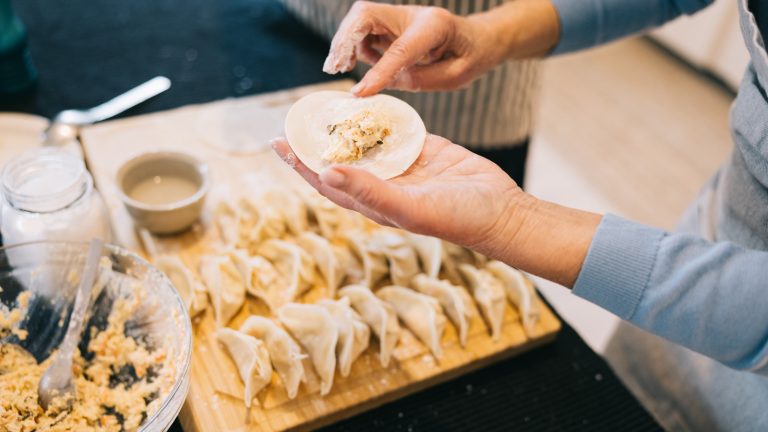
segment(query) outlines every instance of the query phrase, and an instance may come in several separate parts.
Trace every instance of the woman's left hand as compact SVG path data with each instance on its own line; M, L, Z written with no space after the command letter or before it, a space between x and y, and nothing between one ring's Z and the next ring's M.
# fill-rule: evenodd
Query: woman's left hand
M507 174L495 164L441 137L429 135L418 160L403 174L385 182L366 171L343 165L333 166L319 175L309 169L296 158L285 139L273 141L274 148L281 157L322 194L343 207L357 211L382 224L402 228L412 232L440 237L491 255L498 255L498 241L492 241L509 232L506 226L515 207L525 202L527 196Z

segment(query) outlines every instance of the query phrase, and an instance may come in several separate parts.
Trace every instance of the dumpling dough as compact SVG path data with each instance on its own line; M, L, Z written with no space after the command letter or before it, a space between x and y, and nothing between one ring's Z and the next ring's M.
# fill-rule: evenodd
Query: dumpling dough
M495 342L500 339L503 324L506 302L505 291L500 281L494 277L491 273L486 270L479 269L469 264L460 264L459 269L466 279L483 316L490 329L492 338Z
M459 341L462 346L466 345L471 318L475 315L474 303L468 293L464 288L454 285L447 281L429 277L424 274L419 274L412 280L412 285L417 291L435 298L442 306L450 319L458 329L459 333Z
M193 275L191 270L182 262L180 258L170 255L162 255L154 260L154 264L170 279L174 286L179 292L187 307L190 318L193 318L204 311L208 304L205 286Z
M307 357L301 350L298 344L290 337L288 333L272 320L265 317L252 315L241 326L239 331L264 341L272 363L286 389L288 397L292 399L296 397L300 383L306 381L302 360Z
M211 299L218 327L224 327L237 313L245 302L246 287L244 281L228 256L206 255L200 259L200 275Z
M315 370L319 376L321 381L320 394L325 395L329 393L333 385L334 374L336 367L336 359L335 350L338 338L337 326L331 314L324 308L317 305L308 304L288 303L277 311L278 319L308 352Z
M529 286L521 272L506 264L499 261L490 261L485 268L489 271L501 281L505 289L510 302L517 308L520 314L523 327L527 335L531 336L535 330L535 326L539 321L541 312L538 304L535 300L535 295L532 288Z
M349 299L351 306L359 313L361 317L370 327L379 340L380 349L379 358L382 366L387 367L389 363L392 352L397 344L400 334L400 327L393 307L379 298L367 287L360 285L350 285L341 289L338 293L340 297Z
M326 309L334 319L337 326L338 334L338 339L336 348L337 362L338 368L342 377L347 377L350 373L352 364L365 350L368 347L370 339L370 330L363 320L350 306L350 301L347 297L339 300L330 300L324 299L317 302L316 304Z
M404 235L397 231L384 229L379 229L373 233L369 243L369 247L378 251L385 256L389 265L389 272L391 280L395 285L404 286L410 285L412 279L420 270L417 256L412 246L406 239Z
M363 98L356 98L350 93L338 91L320 91L303 97L292 106L287 115L285 123L286 136L296 156L311 170L319 173L331 164L326 160L333 152L328 152L329 147L338 145L340 141L350 141L352 153L358 151L361 153L334 158L336 163L346 163L367 170L383 180L402 174L417 159L422 150L426 136L426 129L417 112L405 102L388 95L379 95ZM362 151L369 143L372 148Z
M216 340L226 348L237 367L241 378L245 386L244 395L244 400L246 407L250 408L255 396L271 382L272 370L269 353L263 342L253 337L229 328L222 328L216 331Z
M269 298L270 308L274 310L296 299L313 285L316 279L315 264L310 255L297 245L284 240L272 239L261 244L257 250L258 254L268 259L275 267L286 282L275 294Z
M355 232L345 233L344 237L352 250L362 264L363 270L362 280L358 282L371 288L387 275L389 269L387 260L381 248L378 248L373 245L368 235L360 231Z
M334 298L338 287L345 275L343 267L344 256L344 251L337 246L332 245L328 240L312 232L305 232L296 238L298 244L313 257L316 264L325 281L328 297Z
M270 309L274 309L288 301L284 299L286 286L288 285L287 279L276 269L272 262L259 255L249 256L246 251L240 249L236 249L229 252L229 255L245 284L248 293L262 300Z
M443 255L442 239L411 233L407 232L407 237L417 253L423 270L426 275L433 278L437 278L440 272Z
M417 292L408 288L396 286L388 286L377 291L376 295L391 305L405 325L430 349L436 359L441 359L443 354L441 343L447 320L437 300L429 296Z

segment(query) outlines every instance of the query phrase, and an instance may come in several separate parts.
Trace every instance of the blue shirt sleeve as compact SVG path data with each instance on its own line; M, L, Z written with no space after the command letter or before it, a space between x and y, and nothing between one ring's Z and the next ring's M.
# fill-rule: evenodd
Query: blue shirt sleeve
M560 41L551 54L565 53L598 45L661 25L683 14L691 14L710 4L714 0L552 0L560 19Z
M712 243L694 235L669 233L628 221L612 215L606 215L598 228L574 288L574 293L653 333L715 359L731 367L768 374L768 252L745 249L729 242Z

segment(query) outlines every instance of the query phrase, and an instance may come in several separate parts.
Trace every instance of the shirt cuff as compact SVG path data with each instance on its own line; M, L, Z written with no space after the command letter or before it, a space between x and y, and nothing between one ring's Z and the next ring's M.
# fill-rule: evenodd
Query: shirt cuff
M664 231L628 221L617 216L608 214L603 219L598 227L579 275L573 289L574 294L600 306L626 320L631 319L650 278Z
M560 37L558 43L549 55L556 55L575 51L597 45L599 41L598 32L600 26L598 21L600 16L598 12L599 7L594 0L551 0L558 14L560 25Z

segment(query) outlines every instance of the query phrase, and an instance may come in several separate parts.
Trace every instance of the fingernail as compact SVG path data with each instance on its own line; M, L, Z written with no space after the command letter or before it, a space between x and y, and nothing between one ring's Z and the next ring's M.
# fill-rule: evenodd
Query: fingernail
M353 86L350 91L354 94L357 95L363 91L366 87L366 86L363 82L359 82Z
M320 176L320 180L324 183L332 187L337 188L343 186L346 178L345 174L333 168L331 168L324 171Z

